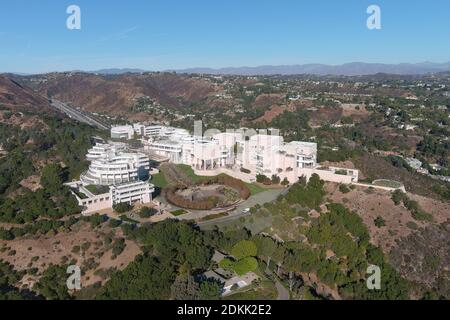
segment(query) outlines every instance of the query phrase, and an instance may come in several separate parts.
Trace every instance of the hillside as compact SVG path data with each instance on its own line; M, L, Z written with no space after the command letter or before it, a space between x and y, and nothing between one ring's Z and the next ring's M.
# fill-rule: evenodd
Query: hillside
M26 111L27 109L31 111L41 111L45 110L48 111L50 110L48 100L43 97L35 92L31 89L27 87L22 85L8 77L0 75L0 105L4 108L15 110Z
M56 73L38 76L17 77L18 81L28 85L47 97L51 97L66 102L90 112L103 112L111 114L126 114L135 104L138 98L149 97L157 103L172 108L180 108L183 102L189 103L197 101L206 96L215 92L215 87L210 83L202 79L165 73L130 74L114 75L106 75L82 73Z

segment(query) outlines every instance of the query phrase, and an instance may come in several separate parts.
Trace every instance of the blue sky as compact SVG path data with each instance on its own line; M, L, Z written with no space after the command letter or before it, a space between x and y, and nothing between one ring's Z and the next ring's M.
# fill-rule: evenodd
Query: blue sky
M437 62L450 62L450 0L217 0L69 0L15 0L2 3L0 7L0 72L41 72L71 70L91 70L116 67L142 68L148 70L160 70L196 67L221 67L316 63L337 64L356 61L389 63L430 61ZM368 30L366 26L367 15L366 10L370 4L380 5L382 12L382 30ZM70 30L66 29L67 7L73 3L81 8L81 30Z

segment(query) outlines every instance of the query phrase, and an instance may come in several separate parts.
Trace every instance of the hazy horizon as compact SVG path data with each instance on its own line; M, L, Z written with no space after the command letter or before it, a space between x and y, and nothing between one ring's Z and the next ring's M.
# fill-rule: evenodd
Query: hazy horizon
M430 2L422 0L411 3L405 0L394 1L380 0L374 1L365 0L333 1L329 0L309 1L286 0L282 3L266 0L213 2L204 0L189 2L155 0L150 3L141 1L118 2L77 0L73 1L48 1L33 2L18 0L3 5L0 15L0 40L2 44L0 55L0 71L7 72L35 74L56 71L82 70L87 71L114 68L132 68L157 71L197 68L234 68L247 67L315 64L338 65L358 61L388 64L450 61L450 44L440 36L450 31L449 2L441 0ZM368 9L373 4L379 5L381 13L381 30L371 30L367 27ZM72 15L66 11L74 4L80 8L80 30L70 30L67 26L67 21Z
M329 64L317 62L318 63L298 64L263 65L222 66L224 67L195 66L177 69L147 69L123 66L116 66L101 68L93 70L85 69L70 69L51 70L40 72L14 71L6 71L0 70L0 74L6 74L8 73L20 75L35 75L53 73L78 72L90 73L105 72L112 72L116 71L119 73L132 72L175 72L179 73L186 72L194 72L201 70L209 70L215 73L219 73L224 70L226 71L252 69L274 68L293 67L322 66L332 68L355 65L378 66L376 65L385 66L388 68L394 68L400 66L411 66L411 67L429 64L432 65L450 65L450 60L448 61L437 62L431 61L410 62L390 63L375 63L360 61L353 61L340 64ZM450 71L450 67L447 69L438 70L435 72ZM306 72L298 73L299 74L307 74ZM414 72L410 74L420 74L418 73ZM409 73L399 73L407 75ZM310 74L316 74L314 71ZM431 73L429 72L421 72L424 73Z

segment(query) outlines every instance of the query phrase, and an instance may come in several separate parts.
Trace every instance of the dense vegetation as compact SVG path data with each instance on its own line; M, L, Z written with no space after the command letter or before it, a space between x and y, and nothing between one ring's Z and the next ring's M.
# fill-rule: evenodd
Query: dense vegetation
M58 266L52 265L46 269L39 280L39 282L32 288L37 291L44 297L48 300L67 300L71 298L68 292L66 282L68 276L66 272L67 267L63 266Z
M273 270L281 270L280 278L287 283L294 281L299 284L292 293L302 298L331 298L331 291L318 293L316 289L306 282L305 274L315 275L319 284L325 285L345 299L408 299L413 289L425 294L426 290L417 285L406 280L390 265L387 258L381 250L370 243L370 236L367 228L358 213L349 210L341 204L328 203L325 212L323 206L325 194L323 187L323 182L314 174L308 183L303 179L298 183L294 184L287 195L281 197L276 201L257 208L248 220L251 227L253 220L265 220L269 213L272 217L265 234L252 235L247 231L243 233L235 229L223 228L224 235L231 234L239 235L241 240L250 240L256 245L256 257L262 266L270 262L269 268ZM381 290L367 290L366 279L370 275L366 273L368 265L375 265L381 267ZM255 250L246 241L235 254L239 256L241 251L253 255ZM235 261L227 257L220 265L225 268L233 268ZM311 209L315 209L321 213L316 217L312 217L307 214ZM233 253L234 245L229 248L223 247L222 250ZM293 219L298 219L304 223L295 224ZM284 241L279 240L280 235Z
M430 214L424 211L420 206L417 201L412 200L404 193L398 190L396 190L392 195L392 199L395 204L398 205L401 203L410 211L414 219L421 221L422 220L428 221L432 221L434 217Z
M0 143L8 153L2 160L0 164L0 222L26 224L22 229L17 228L9 231L0 229L0 233L3 238L11 238L11 232L18 236L29 232L34 233L38 227L43 233L57 229L68 224L57 220L80 212L77 202L68 189L63 183L77 177L85 169L87 164L84 159L87 149L92 145L91 138L96 132L92 128L54 117L44 117L40 124L30 128L20 129L13 125L0 123ZM37 190L33 191L21 187L21 181L33 175L37 176L40 186ZM14 192L15 196L9 196Z
M191 225L173 221L166 221L153 225L145 225L140 228L134 228L130 226L122 226L127 235L145 247L145 253L140 256L123 271L116 273L101 291L98 297L102 299L167 299L171 298L178 299L184 298L201 299L213 299L219 297L221 290L220 284L211 279L203 279L201 274L209 268L213 252L213 244L209 236L195 229Z
M257 256L257 248L256 244L252 241L248 240L242 240L234 245L231 251L232 258L226 258L220 261L220 266L225 270L233 271L237 274L241 276L247 274L248 272L255 271L258 267L258 263L255 257Z
M23 273L15 271L12 266L8 263L0 260L0 300L20 300L26 298L26 293L19 291L14 285L20 280L23 275Z
M304 230L308 243L291 242L283 245L275 243L271 243L271 239L266 238L257 240L258 248L265 251L265 256L279 257L278 261L283 262L284 269L298 272L316 273L321 281L331 287L336 287L339 293L346 298L355 299L406 299L409 295L408 283L387 263L382 251L369 243L370 236L366 227L358 214L350 211L341 205L330 203L328 207L328 212L322 214L316 219L312 219L310 227ZM317 208L324 196L322 185L318 177L312 177L307 185L300 183L294 186L285 198L290 204L298 204L312 208ZM378 291L368 291L365 284L366 274L366 269L369 264L379 265L382 270L382 289ZM281 257L276 252L280 250L280 245L285 253Z

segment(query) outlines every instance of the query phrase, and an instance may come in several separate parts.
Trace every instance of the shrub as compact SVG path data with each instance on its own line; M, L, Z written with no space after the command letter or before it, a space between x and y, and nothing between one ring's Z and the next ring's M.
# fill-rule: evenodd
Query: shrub
M267 176L260 174L259 173L256 177L257 182L260 183L267 185L270 185L272 183L271 178L270 180Z
M350 190L346 185L342 184L340 184L339 187L340 192L344 194L345 194L350 192Z
M132 205L131 205L127 203L118 203L120 204L115 204L113 207L114 211L118 213L124 213L129 211L133 208Z
M371 186L364 190L365 193L371 195L369 194L374 194L375 190L375 188L374 188Z
M417 224L415 222L411 221L407 223L406 226L411 229L413 230L417 230L419 228Z
M109 225L111 228L115 228L119 227L122 223L122 221L120 220L114 219L110 219Z
M175 210L170 213L175 216L179 216L187 213L187 211L183 209L177 209L179 210Z
M392 194L391 198L396 206L397 205L398 205L406 198L406 194L405 194L400 190L395 190Z
M271 183L274 184L280 184L281 179L280 178L280 177L276 175L272 175L271 179Z
M409 211L410 211L414 219L421 221L432 221L433 219L432 215L423 211L420 206L416 201L412 200L410 200L408 196L400 190L397 190L392 193L392 197L391 197L395 204L395 205L399 205L402 201L404 205Z
M9 241L10 240L14 240L15 237L12 232L3 228L0 228L0 239Z
M375 226L378 228L384 227L386 224L385 225L385 221L382 217L378 216L374 221Z
M250 174L252 172L248 169L244 168L240 168L240 171L247 174Z
M141 208L139 212L139 216L142 218L148 218L156 214L157 212L158 211L154 208L145 207Z
M75 254L79 254L79 253L81 249L82 248L78 245L77 245L73 247L71 251L71 252Z
M422 221L427 221L431 222L433 220L433 216L432 215L420 209L417 211L412 212L412 215L415 220Z
M112 252L113 256L117 256L121 254L124 250L126 246L124 238L119 238L115 240L112 247Z
M86 251L91 247L91 243L89 242L85 242L81 245L81 249L84 251Z
M108 220L108 217L105 215L99 215L98 213L96 214L88 217L84 217L84 220L89 222L90 223L92 228L96 228L97 227Z
M340 170L336 170L335 173L335 174L340 175L346 175L348 174L347 170L343 169L338 169Z

